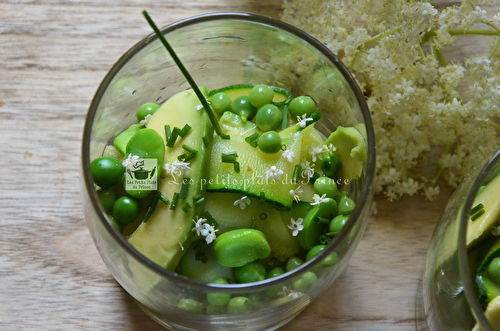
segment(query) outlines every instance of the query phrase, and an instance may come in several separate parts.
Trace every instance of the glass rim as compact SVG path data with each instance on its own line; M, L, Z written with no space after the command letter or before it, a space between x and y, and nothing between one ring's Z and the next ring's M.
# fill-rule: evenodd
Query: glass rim
M485 312L479 301L473 284L473 280L470 273L470 268L466 244L468 222L471 210L478 191L485 181L492 168L500 162L500 149L493 156L489 158L475 179L472 185L462 209L462 213L459 226L458 243L458 258L460 275L464 282L463 285L467 300L473 313L485 331L495 331L490 324L485 316Z
M245 21L263 25L268 25L289 33L301 39L324 55L341 73L355 96L360 108L366 129L367 149L366 174L359 198L351 215L351 221L347 222L338 235L317 255L292 271L276 277L253 283L222 285L201 282L162 268L137 251L108 221L100 204L92 178L90 170L90 139L92 127L97 108L104 93L114 77L131 58L150 43L158 39L154 32L142 39L123 54L107 73L95 93L85 120L81 150L83 182L94 210L99 210L99 220L105 228L119 245L145 267L163 277L203 290L214 290L218 292L242 293L250 291L259 291L271 288L278 283L285 283L306 272L310 271L334 251L354 226L356 222L362 215L366 204L370 202L373 192L372 188L375 174L375 136L371 116L363 94L355 80L347 68L327 47L305 32L291 25L269 17L246 13L223 12L198 15L180 20L163 27L159 30L165 35L183 27L211 21L226 20Z

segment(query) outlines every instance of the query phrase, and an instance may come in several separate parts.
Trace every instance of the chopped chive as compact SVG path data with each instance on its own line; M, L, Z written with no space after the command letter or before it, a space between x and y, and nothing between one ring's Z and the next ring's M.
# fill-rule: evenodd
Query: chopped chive
M187 151L193 154L197 154L198 152L197 150L190 147L184 144L183 146L182 144L182 148Z
M325 235L321 235L319 239L320 243L320 244L324 245L328 244L331 240L331 238L330 238Z
M170 125L165 125L165 133L167 142L168 142L171 136L171 130Z
M184 180L183 178L181 190L179 196L180 199L186 199L188 190L190 185L190 178L185 178Z
M142 11L142 12L147 21L154 31L157 36L165 47L178 67L188 82L200 101L207 114L216 133L224 139L220 125L216 118L205 97L197 85L194 80L180 60L175 52L156 25L150 17L146 10Z
M175 146L174 145L177 139L180 132L180 130L178 127L174 127L174 128L171 133L170 139L168 139L166 146L171 148Z
M256 141L252 141L250 144L251 147L256 148L258 145L257 139Z
M297 183L299 179L302 168L298 163L297 165L295 165L293 173L292 178L293 183Z
M229 153L222 153L221 155L221 159L223 163L235 163L238 156L236 152L233 152Z
M320 109L316 110L311 116L312 120L313 119L312 123L314 123L320 120L321 118L321 113Z
M234 162L234 171L237 173L241 172L240 171L240 167L239 162Z
M289 114L288 107L285 105L283 109L282 127L282 130L285 130L288 126L289 117L288 114Z
M185 153L182 154L177 157L178 160L184 162L184 160L189 156Z
M259 138L259 134L257 133L255 133L245 138L245 142L249 143L249 144L253 141L257 140Z
M200 194L198 193L193 196L193 200L198 200L204 197Z
M192 207L187 201L184 206L183 205L182 209L185 213L189 212L190 209L192 209Z
M313 185L314 183L317 179L321 177L322 176L318 173L314 172L314 173L310 180Z
M190 132L191 128L188 124L184 124L186 125L180 130L179 135L180 136L183 138Z
M184 160L184 162L188 162L195 158L197 154L193 154L195 153L191 154L187 155L187 156Z
M485 213L485 211L486 210L482 209L476 213L471 217L471 221L474 221Z
M255 219L253 218L251 218L251 221L250 228L255 229L257 228L257 223Z
M261 213L259 216L261 220L263 220L267 219L267 214L265 213Z
M481 203L479 203L479 204L472 208L470 213L471 217L473 215L482 209L484 209L484 205Z
M161 200L164 204L168 205L170 203L169 199L164 196L164 195L160 193L160 198L159 196L160 202Z
M221 138L225 140L230 140L230 135L224 134L223 135L222 133Z
M149 219L153 213L156 208L157 205L161 195L161 193L157 191L152 200L150 205L149 206L145 216L143 220L143 223L146 223Z
M179 198L179 193L177 192L175 192L173 196L172 201L170 206L170 210L175 210L177 203L177 202Z
M207 137L205 136L203 136L202 140L205 147L208 147L209 146L209 142Z

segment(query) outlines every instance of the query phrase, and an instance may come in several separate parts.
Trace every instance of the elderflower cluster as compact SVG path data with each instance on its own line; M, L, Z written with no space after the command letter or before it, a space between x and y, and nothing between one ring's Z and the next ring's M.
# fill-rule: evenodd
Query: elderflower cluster
M352 72L363 90L373 119L377 148L375 191L382 193L390 200L398 199L402 196L421 194L431 201L441 192L437 180L442 177L450 187L456 187L474 167L479 166L498 149L500 97L500 14L487 12L479 6L477 0L462 0L461 5L437 10L428 2L397 0L285 0L282 20L304 30L325 44ZM471 54L458 62L447 61L446 55L451 53L457 38L481 38L490 42L490 50L485 54ZM296 54L296 74L311 64ZM288 54L288 60L294 61L292 54Z

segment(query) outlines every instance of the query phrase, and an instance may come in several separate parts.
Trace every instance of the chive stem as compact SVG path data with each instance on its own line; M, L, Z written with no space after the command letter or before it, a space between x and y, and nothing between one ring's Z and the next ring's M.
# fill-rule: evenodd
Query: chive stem
M182 148L187 151L193 154L197 154L198 152L197 150L190 147L184 144L183 146L182 144Z
M174 127L173 132L172 130L171 135L167 142L166 146L172 148L173 148L178 137L180 132L180 130L178 127Z
M171 136L171 130L170 125L165 125L165 129L166 141L168 142Z
M153 213L156 208L157 205L161 195L161 193L157 191L153 198L149 207L143 220L143 223L146 223L149 219Z
M484 209L484 205L481 203L479 203L479 204L472 208L470 214L471 215L473 215L479 211L483 209Z
M190 185L190 178L185 178L182 183L182 185L181 190L179 195L179 199L186 199L188 190Z
M485 213L485 211L486 210L482 209L476 213L471 217L471 221L474 221Z
M182 63L173 49L158 28L149 15L146 10L143 10L143 14L149 24L152 28L157 36L165 47L180 70L190 85L200 101L208 115L216 134L222 137L223 135L220 125L215 116L203 94L196 84L192 77Z
M282 130L285 130L288 126L289 117L289 113L288 106L284 106L283 111L282 126Z
M192 127L187 124L185 124L185 126L180 130L179 135L180 136L183 138L190 132L191 128Z
M239 162L234 162L234 171L237 173L241 172L240 171L240 166Z
M159 196L160 202L161 200L164 204L168 205L170 203L169 199L164 196L164 195L160 193L160 198Z
M300 177L301 172L302 168L298 163L294 168L292 178L293 183L297 183Z
M221 155L221 159L223 163L235 163L238 156L236 152L233 152L229 153L222 153Z
M175 210L176 208L177 202L179 198L179 193L177 192L175 192L173 196L172 201L170 206L170 210Z
M185 213L189 212L189 211L192 207L187 201L184 206L183 205L182 209Z

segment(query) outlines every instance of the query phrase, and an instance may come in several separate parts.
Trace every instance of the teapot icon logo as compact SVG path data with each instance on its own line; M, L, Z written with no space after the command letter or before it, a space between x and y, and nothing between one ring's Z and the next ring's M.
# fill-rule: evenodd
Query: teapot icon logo
M138 160L133 166L134 170L127 168L127 172L129 175L131 179L142 180L146 180L149 176L150 180L154 175L156 171L156 166L151 170L147 170L143 168L145 164L144 160Z
M156 190L158 185L157 170L157 159L140 159L135 157L132 162L127 163L126 168L126 179L125 188L128 190Z

